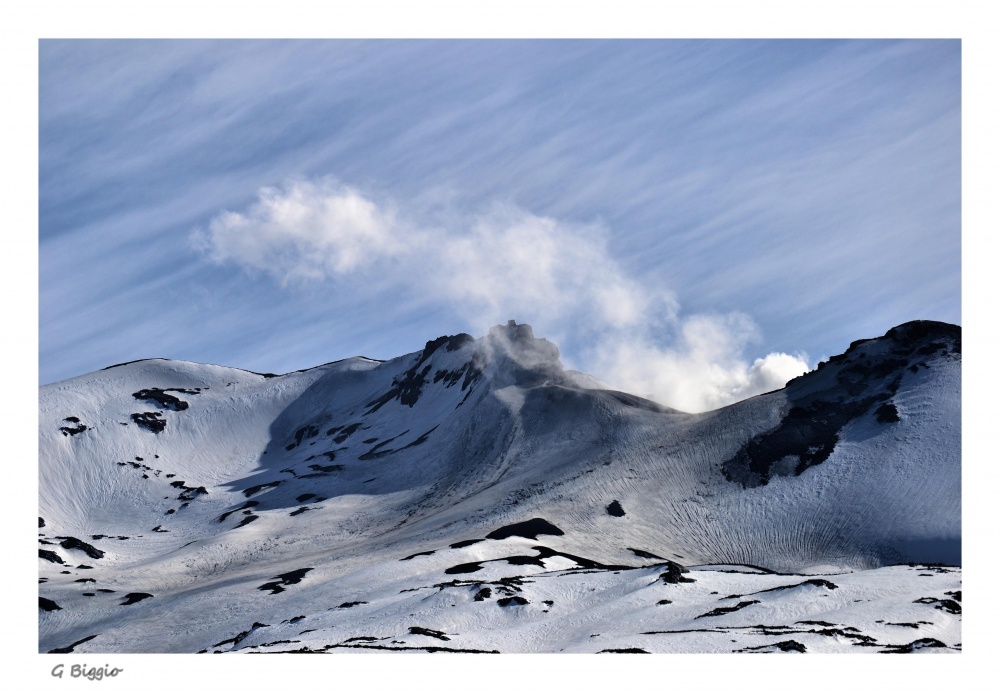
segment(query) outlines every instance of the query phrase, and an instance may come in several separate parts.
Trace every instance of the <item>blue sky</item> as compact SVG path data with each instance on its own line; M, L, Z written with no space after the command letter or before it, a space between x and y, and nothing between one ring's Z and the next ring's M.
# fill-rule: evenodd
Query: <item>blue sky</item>
M282 373L353 355L387 358L420 349L429 338L462 330L481 336L490 324L516 318L559 345L566 364L620 387L690 410L709 408L771 388L798 370L909 319L935 319L961 324L961 44L957 40L847 41L356 41L41 41L39 56L39 380L45 384L139 357L168 357Z

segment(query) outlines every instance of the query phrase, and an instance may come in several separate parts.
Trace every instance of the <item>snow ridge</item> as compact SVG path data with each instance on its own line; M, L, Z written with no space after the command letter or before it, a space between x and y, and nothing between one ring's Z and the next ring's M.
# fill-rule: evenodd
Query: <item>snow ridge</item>
M594 379L563 369L556 346L511 320L478 339L462 334L434 339L421 351L383 362L358 357L283 375L160 359L134 361L40 388L39 432L40 651L243 651L395 649L493 651L709 651L784 652L851 650L932 652L960 648L960 328L938 322L911 322L861 342L780 390L704 414L685 414L625 393L597 388ZM195 623L179 632L163 619ZM552 619L559 621L562 639L551 637ZM206 623L203 612L225 613ZM598 621L602 632L583 631Z

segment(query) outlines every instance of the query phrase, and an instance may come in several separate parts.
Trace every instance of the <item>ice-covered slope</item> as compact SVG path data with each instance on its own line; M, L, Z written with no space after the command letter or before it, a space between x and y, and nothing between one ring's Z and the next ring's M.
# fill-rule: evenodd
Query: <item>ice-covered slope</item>
M59 648L101 631L78 650L198 651L288 610L287 619L336 608L390 629L417 606L389 595L428 588L472 574L502 577L515 600L516 577L534 574L540 583L589 585L588 573L615 583L621 597L661 572L668 560L687 565L746 564L787 572L845 571L909 562L960 563L960 330L940 323L916 322L895 328L882 338L863 341L782 389L708 414L688 415L621 392L594 389L593 379L562 369L555 346L513 322L476 341L468 335L436 338L422 351L385 362L354 358L283 376L165 360L137 361L44 387L40 390L40 596L60 607L40 613L41 651ZM456 610L463 628L497 628L469 610L481 585ZM617 598L577 608L579 618L615 612ZM516 628L505 634L503 650L537 650ZM346 632L329 623L319 649ZM385 606L371 614L360 606L377 600Z

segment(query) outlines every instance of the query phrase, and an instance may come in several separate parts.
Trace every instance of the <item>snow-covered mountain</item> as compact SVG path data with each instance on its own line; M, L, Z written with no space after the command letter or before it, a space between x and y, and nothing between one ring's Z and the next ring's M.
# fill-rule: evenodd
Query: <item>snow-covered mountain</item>
M625 393L600 388L593 378L563 369L554 345L511 321L479 339L463 334L431 340L422 351L384 362L357 357L281 376L161 359L135 361L40 388L40 651L190 652L391 649L506 651L700 651L953 650L960 645L961 329L937 322L907 322L879 338L863 340L780 390L704 414L686 414Z

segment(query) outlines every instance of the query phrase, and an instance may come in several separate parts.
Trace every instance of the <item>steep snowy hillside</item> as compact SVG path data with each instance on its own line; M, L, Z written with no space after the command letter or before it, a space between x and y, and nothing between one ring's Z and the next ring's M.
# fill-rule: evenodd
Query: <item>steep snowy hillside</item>
M139 360L40 388L40 650L119 651L332 650L403 648L462 632L462 643L441 648L514 651L685 650L830 650L857 645L876 651L928 638L953 648L959 642L960 570L887 567L908 562L960 565L960 329L940 323L912 322L860 343L780 390L702 415L685 414L621 392L596 389L593 378L562 369L555 346L512 321L478 340L463 334L429 341L423 351L384 362L356 357L281 376L169 360ZM595 648L591 623L617 644ZM702 633L682 638L642 633L668 629ZM768 638L781 631L797 633L796 646ZM681 565L705 565L689 583ZM815 630L837 626L862 638Z

